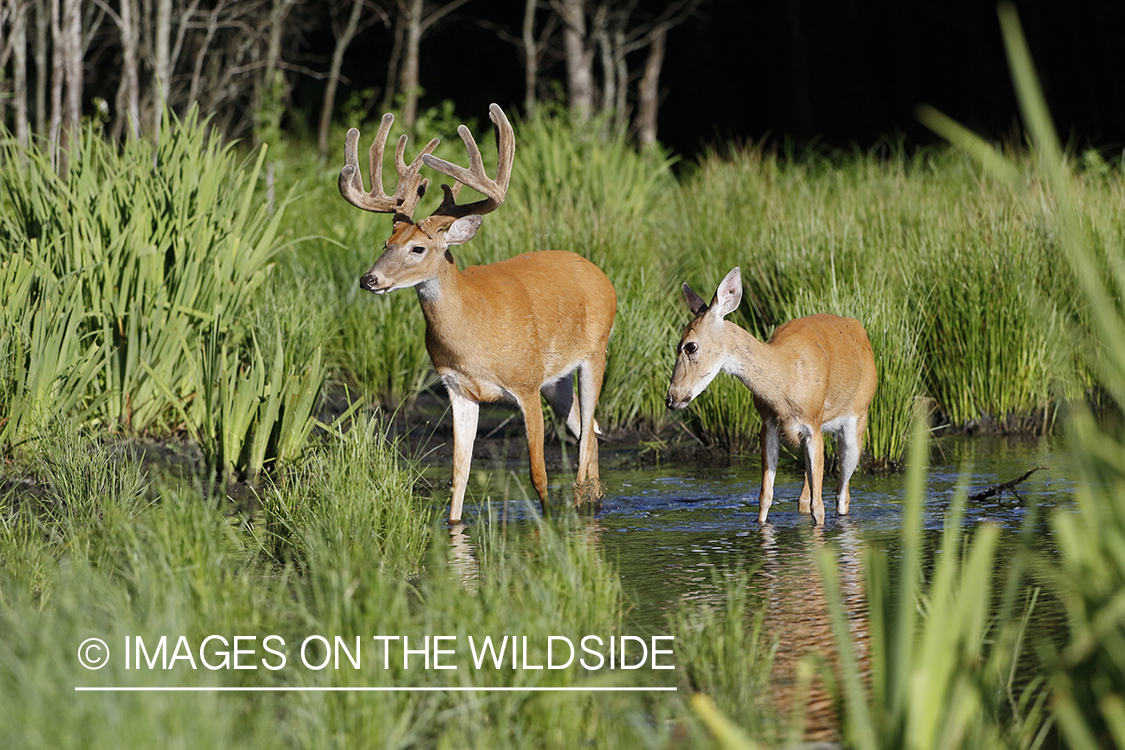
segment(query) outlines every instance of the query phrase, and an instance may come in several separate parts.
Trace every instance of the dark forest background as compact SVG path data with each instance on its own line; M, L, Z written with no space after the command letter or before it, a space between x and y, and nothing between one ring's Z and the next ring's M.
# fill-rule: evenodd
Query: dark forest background
M0 0L0 120L22 140L35 133L54 141L81 117L100 117L113 137L155 129L161 98L176 112L194 103L230 136L268 140L280 133L324 141L328 126L344 119L373 119L392 106L410 128L415 112L451 100L458 119L480 118L492 100L516 112L552 100L583 116L602 114L628 127L641 145L655 140L685 156L731 140L778 142L799 149L809 146L868 148L891 139L911 146L936 140L914 117L918 104L929 104L991 138L1018 138L1015 105L993 0L940 2L873 0L413 0ZM1079 146L1118 151L1125 142L1125 3L1111 0L1022 0L1016 4L1061 134ZM538 64L528 85L528 59Z

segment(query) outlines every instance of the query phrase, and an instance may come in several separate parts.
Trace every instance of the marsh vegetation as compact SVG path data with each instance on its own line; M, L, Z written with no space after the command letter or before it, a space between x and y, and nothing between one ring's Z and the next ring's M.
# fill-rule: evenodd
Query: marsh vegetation
M764 704L773 640L739 570L717 584L719 603L684 601L665 625L676 637L676 670L668 674L561 670L299 670L130 670L118 659L99 672L78 669L73 650L90 635L108 640L276 634L292 645L305 636L519 634L543 643L550 635L621 634L632 602L614 561L574 517L506 526L484 515L469 531L473 547L439 523L414 458L386 433L386 414L411 414L432 382L417 303L408 292L378 298L358 292L356 281L379 251L387 221L347 207L335 191L336 165L321 165L297 145L272 155L281 197L266 205L259 152L247 157L209 136L203 123L168 117L158 141L111 146L91 129L65 175L55 176L42 155L3 141L0 176L0 445L6 466L0 509L0 743L11 747L124 746L245 747L747 747L801 737L801 710L779 718ZM747 389L730 379L718 379L682 425L671 422L663 400L683 311L678 284L709 288L737 264L748 287L736 321L762 336L787 318L820 310L856 316L867 326L880 372L868 437L868 466L898 466L911 444L900 557L866 548L845 583L830 550L815 554L838 657L833 663L801 662L798 689L818 670L833 697L845 745L857 747L1040 747L1049 736L1081 748L1125 746L1125 647L1121 644L1125 535L1120 434L1098 427L1083 402L1125 403L1122 227L1125 182L1120 165L1092 154L1063 159L1029 83L1023 82L1032 152L991 155L1008 166L991 171L955 150L787 155L736 145L684 165L655 150L639 153L595 124L578 129L548 112L516 124L521 150L506 205L457 256L466 265L548 247L579 252L606 270L621 300L598 419L609 435L655 435L654 445L695 438L730 451L746 450L757 431ZM1076 507L1050 513L1054 556L1021 546L1004 580L994 580L999 529L984 523L962 532L962 501L952 505L933 565L922 565L921 526L926 426L1047 430L1069 402L1068 427L1080 473ZM184 439L199 447L202 472L176 478L154 473L120 450L121 439ZM416 692L136 693L75 694L74 685L225 688L414 687ZM1065 611L1065 632L1030 646L1025 637L1037 595L1024 573L1036 566ZM868 600L869 672L859 665L840 603L842 587L860 579ZM447 687L611 687L678 686L677 693L456 693ZM439 113L420 120L415 142L454 131ZM232 476L255 479L255 497L235 503L225 491ZM344 419L326 407L325 393L347 388ZM1013 682L1014 664L1031 656L1034 678Z

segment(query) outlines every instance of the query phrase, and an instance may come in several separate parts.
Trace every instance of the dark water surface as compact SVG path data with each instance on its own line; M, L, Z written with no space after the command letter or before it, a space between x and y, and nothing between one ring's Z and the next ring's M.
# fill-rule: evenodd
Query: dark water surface
M607 557L619 568L625 589L638 605L632 616L637 626L663 630L665 615L681 602L722 596L714 584L714 571L752 570L764 566L798 579L816 575L812 549L824 542L835 542L840 549L842 567L859 561L846 559L863 544L886 548L894 555L902 522L905 477L902 473L866 474L859 472L852 478L850 514L835 515L835 476L825 475L826 524L819 530L795 508L802 481L800 464L783 461L777 475L774 501L766 527L757 524L757 499L760 480L759 456L733 460L729 466L670 464L637 468L613 468L636 463L633 449L602 450L602 478L608 490L599 512L583 521L583 535L600 539ZM933 533L941 530L960 482L966 481L970 494L1017 478L1033 467L1041 468L1016 487L1024 502L1010 493L966 504L965 526L988 522L1003 528L1005 541L1012 544L1033 503L1039 505L1038 537L1046 548L1051 544L1045 520L1052 508L1071 505L1078 471L1061 438L983 437L943 439L934 443L927 481L924 528ZM473 466L474 478L466 504L466 520L470 528L483 513L517 526L538 512L538 503L527 503L529 483L524 466L513 462L504 466ZM426 473L437 481L448 480L446 466L430 466ZM551 475L553 496L564 496L565 478Z
M787 711L798 659L811 651L830 657L833 651L825 592L815 561L816 550L830 543L837 554L844 606L861 655L866 649L866 602L862 586L861 553L865 547L881 548L896 557L904 511L904 474L858 474L852 479L850 515L837 517L834 502L835 477L825 477L826 524L820 529L795 509L802 482L799 464L782 461L767 525L757 524L757 498L760 479L759 456L749 456L726 467L674 464L636 468L613 468L638 464L635 450L602 450L602 474L608 492L598 513L579 520L579 534L599 542L606 558L619 570L624 590L635 604L626 626L630 634L668 633L668 615L687 606L723 605L725 577L748 571L755 612L778 641L770 679L780 711ZM966 504L964 523L967 530L986 521L1003 529L997 557L999 583L1023 525L1032 520L1036 547L1049 554L1053 547L1047 520L1052 509L1071 507L1078 473L1062 439L987 437L944 439L933 444L924 511L924 542L933 550L940 544L939 534L960 485L967 483L969 495L1017 478L1033 467L1042 467L1016 487L1023 501L1009 493ZM471 556L473 527L484 513L520 528L539 507L526 501L526 469L516 463L475 468L474 503L467 501L468 551ZM810 696L807 739L834 739L837 723L822 689L814 685ZM1042 628L1062 628L1061 616L1048 604L1037 611ZM564 496L565 478L552 474L552 493ZM438 479L446 467L432 467L427 473Z
M626 589L638 603L637 623L657 626L678 602L722 596L714 585L714 570L762 569L763 586L778 576L789 578L798 588L817 576L813 550L826 541L837 545L841 570L858 566L860 545L875 545L895 554L903 518L905 477L901 473L852 477L850 514L837 517L834 504L835 477L825 479L826 523L821 531L795 509L802 482L799 465L781 466L767 526L757 524L757 499L760 476L757 456L750 456L741 465L720 470L673 467L613 473L605 478L611 489L596 520L602 529L601 539L619 567ZM960 483L967 480L969 494L1017 478L1033 467L1042 467L1016 488L1025 502L1038 504L1037 539L1050 546L1046 518L1051 508L1072 504L1077 472L1060 439L1027 440L990 437L946 441L936 446L927 480L923 527L932 533L941 530ZM1000 550L1010 547L1029 514L1028 506L1010 493L966 504L965 526L989 521L1006 531Z

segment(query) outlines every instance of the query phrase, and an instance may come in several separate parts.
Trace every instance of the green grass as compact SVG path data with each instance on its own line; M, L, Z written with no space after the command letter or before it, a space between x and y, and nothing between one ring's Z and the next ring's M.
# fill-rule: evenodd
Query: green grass
M623 619L630 606L617 573L583 519L506 530L498 523L481 523L467 534L433 524L434 508L412 491L416 473L400 466L394 448L374 429L358 428L317 448L304 464L285 469L257 507L235 507L190 485L153 484L123 453L67 430L43 435L37 473L51 488L46 496L4 498L0 523L0 743L22 748L165 746L174 737L181 747L349 747L362 745L428 747L665 747L675 726L703 741L703 732L676 694L491 693L417 692L396 693L76 693L73 686L210 687L525 686L573 687L679 683L681 672L473 668L466 638L528 636L532 664L543 661L547 637L627 634ZM400 651L385 670L381 652L371 649L372 635L455 636L456 672L402 665ZM703 675L721 632L749 665L758 657L754 646L739 634L740 620L692 616L694 645L675 663ZM315 670L299 665L299 643L311 634L363 640L361 665ZM160 663L155 646L166 635L164 657L180 655L169 669L124 668L125 637L144 640L146 657ZM75 662L78 645L91 636L106 640L113 658L103 670L86 671ZM251 670L207 669L229 656L235 635L252 635ZM270 671L261 660L280 663L263 648L268 633L283 639L288 666ZM723 683L733 696L745 694L731 670ZM201 654L200 643L210 634L227 638L226 649L216 640Z
M829 583L837 647L844 656L841 683L849 745L860 747L1042 747L1056 731L1059 743L1076 748L1120 747L1125 741L1125 599L1125 473L1120 426L1099 426L1087 409L1078 407L1070 421L1071 446L1083 463L1076 508L1056 508L1049 517L1058 552L1039 556L1029 534L998 596L992 594L996 529L982 524L968 543L961 538L962 488L945 525L940 552L927 582L920 575L920 516L924 446L921 427L916 428L907 480L907 507L896 589L887 587L889 562L877 553L865 559L871 640L870 682L864 683L844 620L832 557L821 555L821 567ZM1020 169L983 141L937 113L925 112L926 122L980 160L997 179L1014 186L1014 194L1044 208L1043 227L1058 250L1064 284L1073 284L1075 313L1066 329L1073 342L1067 353L1081 352L1117 406L1125 403L1125 357L1108 343L1125 338L1125 313L1118 299L1125 282L1121 261L1125 249L1111 224L1083 209L1090 181L1076 178L1063 156L1013 6L1001 5L1000 18L1016 89L1033 147L1035 179L1025 180ZM1042 636L1034 647L1040 657L1037 674L1019 689L1011 681L1037 594L1022 576L1029 562L1044 574L1068 616L1065 642ZM1002 278L1018 288L1022 277L1012 270ZM997 288L997 306L1012 305L1011 298ZM1025 532L1036 525L1035 507L1027 513ZM1028 602L1022 618L1014 612L1021 598Z
M674 423L662 406L677 333L687 316L678 291L683 280L707 291L735 264L742 268L746 295L736 320L763 339L788 318L825 309L855 315L867 326L878 355L881 386L872 410L867 455L871 466L897 466L903 454L905 416L914 400L929 398L943 424L1020 429L1049 427L1059 404L1101 386L1102 370L1091 365L1070 329L1092 326L1039 202L1014 186L1038 186L1031 161L1023 158L996 178L951 151L809 154L793 159L750 146L713 151L674 177L671 158L657 151L635 154L624 137L599 125L576 129L555 112L516 122L519 156L506 203L456 255L462 267L545 247L577 251L602 267L618 289L619 307L599 414L604 429L662 430ZM301 446L277 444L281 413L258 409L249 396L297 387L307 372L317 393L327 379L337 379L387 410L412 409L418 394L437 385L424 346L424 322L413 295L403 292L379 298L361 292L356 281L380 253L390 220L349 207L336 192L337 163L320 164L294 143L278 151L273 162L278 183L295 189L270 215L262 201L261 155L241 164L194 120L170 120L158 152L142 142L108 149L96 131L87 132L83 155L65 177L51 177L39 153L20 155L6 139L0 241L11 251L0 270L5 299L0 344L5 353L0 398L8 416L0 426L5 451L34 432L48 405L100 429L161 434L185 429L207 446L214 463L250 476L298 454ZM688 419L692 433L734 452L753 450L758 429L749 394L719 380ZM1094 243L1108 247L1122 241L1114 213L1125 187L1118 164L1086 157L1080 197ZM409 150L432 135L442 136L441 156L464 161L449 110L428 112ZM232 393L238 379L245 401L226 405L237 429L221 428L209 414L218 406L206 392ZM470 122L488 161L496 158L487 129ZM256 433L272 434L265 452L254 446ZM430 211L438 199L433 189L418 214ZM210 366L224 345L229 364Z
M404 409L430 381L418 307L408 292L378 299L358 292L355 281L377 256L388 222L346 206L335 192L335 168L292 156L278 161L279 180L307 180L271 215L260 199L260 155L242 163L191 119L168 125L157 149L139 142L111 149L91 130L69 174L53 177L38 153L21 154L5 139L0 177L0 446L38 485L9 484L0 500L0 745L7 747L209 747L586 747L748 746L775 739L777 722L758 705L770 652L740 578L732 579L715 609L682 607L668 623L680 639L676 672L642 678L682 687L679 695L464 693L75 694L74 685L263 687L637 684L620 672L407 669L127 670L119 656L104 671L84 671L74 660L78 643L97 635L117 649L130 639L277 634L293 647L308 635L527 635L534 644L552 635L621 634L630 602L615 566L581 518L507 527L490 518L466 532L437 524L441 505L416 493L417 473L372 421L346 432L314 429L317 395L330 376L361 386L366 398ZM712 153L674 180L665 154L634 155L620 135L572 129L557 117L518 123L517 175L508 202L458 254L463 266L546 247L576 250L602 266L618 288L620 310L599 417L606 428L667 426L663 397L683 309L678 285L685 280L706 295L731 266L742 266L747 293L736 320L763 338L787 318L823 310L857 316L871 335L882 379L867 437L871 462L893 464L905 453L907 416L925 398L951 423L1019 424L1092 387L1125 405L1125 251L1118 214L1125 188L1120 165L1084 156L1077 172L1058 145L1010 10L1001 14L1034 150L1014 159L935 116L930 120L985 166L948 149L890 156L856 153L786 159L754 147ZM925 442L916 430L899 559L871 551L862 556L868 601L869 671L863 672L842 612L832 554L820 558L841 664L823 677L836 687L848 747L1039 747L1052 728L1073 748L1125 746L1125 447L1078 406L1069 431L1084 470L1077 505L1049 516L1058 554L1047 558L1026 544L1004 582L993 578L998 531L987 525L962 533L961 494L946 522L935 564L923 575L920 519ZM148 475L106 436L189 432L219 471L266 472L257 499L233 504L207 479L170 480ZM756 428L748 390L729 378L716 381L692 416L695 434L735 449L752 445ZM1027 684L1012 682L1037 595L1022 575L1033 564L1067 615L1064 643L1035 642L1036 672ZM446 109L423 121L446 138L442 155L462 159Z
M279 234L289 199L281 200L271 213L258 196L265 149L240 164L233 150L192 113L182 121L167 116L154 146L149 140L129 140L120 146L108 143L94 125L84 129L66 174L56 175L38 145L22 151L10 138L0 139L0 242L6 253L0 276L0 297L7 300L0 316L0 350L5 354L0 399L5 416L0 424L0 447L7 451L33 434L48 416L74 418L105 432L166 434L183 429L199 442L216 472L258 475L267 461L287 460L300 451L311 428L313 409L326 376L317 357L286 355L283 335L273 336L273 347L264 351L245 327L252 301L260 291L283 244Z

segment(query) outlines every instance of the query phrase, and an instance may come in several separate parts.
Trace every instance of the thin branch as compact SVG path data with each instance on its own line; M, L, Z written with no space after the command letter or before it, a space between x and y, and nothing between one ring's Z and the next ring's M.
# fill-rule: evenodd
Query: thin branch
M969 497L969 501L976 502L992 497L1002 495L1005 491L1009 491L1022 503L1023 499L1015 488L1019 484L1025 481L1035 472L1046 467L1036 466L1017 478L997 485L993 485L982 491L974 494Z
M454 0L438 8L422 20L421 25L421 29L423 34L431 27L447 15L469 2L471 0Z

